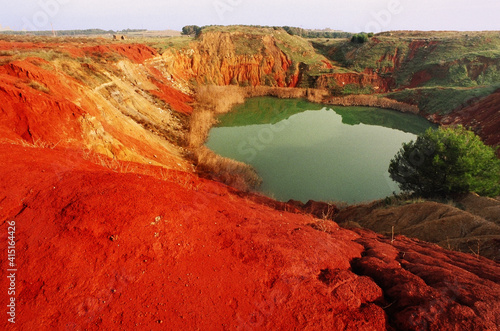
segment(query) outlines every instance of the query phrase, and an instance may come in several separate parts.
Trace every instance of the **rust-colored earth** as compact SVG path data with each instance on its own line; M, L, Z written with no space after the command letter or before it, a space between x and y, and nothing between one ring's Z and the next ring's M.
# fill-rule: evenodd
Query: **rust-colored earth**
M288 329L301 328L347 330L395 328L411 330L432 329L495 329L499 322L500 268L497 263L465 254L446 251L434 245L398 237L394 241L366 231L352 231L339 228L335 223L316 219L312 216L278 211L238 196L222 185L179 172L164 173L165 180L157 178L159 170L143 168L143 174L149 170L151 175L113 172L84 160L79 153L70 150L29 148L13 145L2 145L1 183L1 219L16 222L17 278L17 324L26 329L160 329ZM7 289L6 272L3 267L1 286ZM7 329L13 328L4 318L1 324ZM6 237L6 221L2 225L2 238ZM1 240L5 252L7 240Z
M500 146L500 90L497 91L482 99L478 100L472 100L465 106L444 117L441 121L446 124L461 124L473 128L483 139L487 144L495 146ZM500 154L500 148L498 152Z

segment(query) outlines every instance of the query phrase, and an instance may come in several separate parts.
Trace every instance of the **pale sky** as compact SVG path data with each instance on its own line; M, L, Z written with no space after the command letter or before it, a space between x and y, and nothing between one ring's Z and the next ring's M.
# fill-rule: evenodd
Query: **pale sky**
M161 30L170 29L179 30L186 25L231 25L236 24L282 26L286 25L307 28L328 28L353 32L375 32L395 30L500 30L500 0L328 0L310 0L306 1L290 0L126 0L0 0L0 29L8 27L15 30L51 30L51 23L56 30L99 28L107 30L135 29Z

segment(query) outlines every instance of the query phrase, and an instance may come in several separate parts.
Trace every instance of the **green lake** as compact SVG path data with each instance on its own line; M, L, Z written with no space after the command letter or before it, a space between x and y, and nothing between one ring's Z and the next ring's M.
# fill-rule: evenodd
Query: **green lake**
M263 179L263 183L259 190L263 193L278 200L285 201L293 199L305 202L311 199L321 201L341 201L351 204L383 198L399 191L396 183L391 180L387 169L391 160L401 147L402 143L416 139L416 136L433 125L426 120L416 115L369 107L344 107L316 104L296 99L279 99L270 97L250 98L242 105L235 107L233 111L218 118L219 124L211 129L206 145L216 153L252 165Z

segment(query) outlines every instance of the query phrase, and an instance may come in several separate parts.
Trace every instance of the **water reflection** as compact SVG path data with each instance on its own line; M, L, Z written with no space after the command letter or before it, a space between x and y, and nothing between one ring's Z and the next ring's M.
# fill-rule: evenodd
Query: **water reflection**
M400 148L402 143L412 140L430 126L429 122L417 116L379 109L363 107L327 107L301 100L286 100L266 97L251 99L236 108L234 112L221 116L219 125L211 130L207 146L219 154L253 165L263 179L262 192L282 201L290 199L305 201L310 199L328 201L342 201L354 203L372 200L387 196L398 190L396 184L389 177L387 170L390 160Z

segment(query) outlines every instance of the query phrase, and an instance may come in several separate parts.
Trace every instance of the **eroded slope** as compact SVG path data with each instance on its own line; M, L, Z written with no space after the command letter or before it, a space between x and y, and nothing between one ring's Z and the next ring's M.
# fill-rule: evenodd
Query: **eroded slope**
M366 231L353 232L307 215L293 214L269 208L236 195L223 185L202 180L192 175L144 165L134 173L119 173L88 162L71 150L32 148L13 145L0 145L0 155L9 155L8 159L2 158L1 177L0 218L16 222L17 253L17 324L25 328L138 329L205 329L209 328L282 329L384 330L393 327L411 330L450 330L459 327L467 329L494 329L499 322L500 268L495 262L445 250L435 246L399 237L394 242ZM3 267L0 285L5 289L7 280ZM3 318L2 324L6 329L13 328Z

